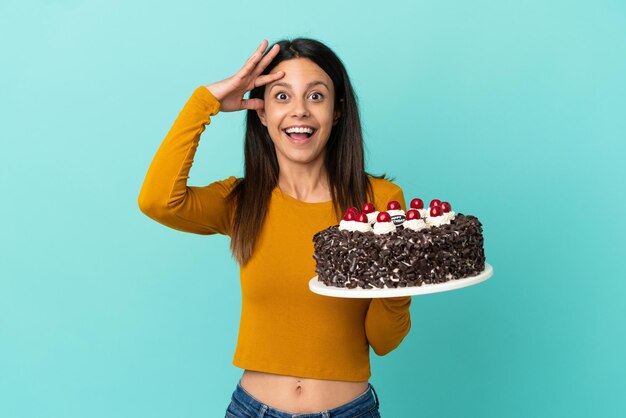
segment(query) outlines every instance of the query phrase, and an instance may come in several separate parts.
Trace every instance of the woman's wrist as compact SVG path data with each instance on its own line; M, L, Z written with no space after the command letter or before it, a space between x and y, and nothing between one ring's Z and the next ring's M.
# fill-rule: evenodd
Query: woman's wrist
M205 85L205 87L217 100L221 102L222 101L224 96L225 96L224 92L222 92L220 88L214 84L209 84L211 85Z

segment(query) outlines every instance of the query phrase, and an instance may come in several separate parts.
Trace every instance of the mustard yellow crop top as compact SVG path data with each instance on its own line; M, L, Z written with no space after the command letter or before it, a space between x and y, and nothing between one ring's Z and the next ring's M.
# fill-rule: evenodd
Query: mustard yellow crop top
M309 291L308 281L316 275L312 238L315 233L339 222L332 208L332 202L308 203L300 201L284 193L277 187L273 192L268 212L253 257L240 271L242 306L238 339L232 364L241 368L277 374L320 379L348 381L367 381L370 376L369 345L378 356L387 354L399 345L410 329L410 297L375 299L348 299L322 296ZM237 180L234 176L202 187L187 186L188 176L201 134L220 109L220 102L203 86L196 89L182 110L153 158L137 200L141 211L151 218L169 227L186 232L209 235L217 233L229 236L233 210L226 205L225 198ZM383 207L391 200L397 200L406 208L402 189L389 181L371 178L377 208Z

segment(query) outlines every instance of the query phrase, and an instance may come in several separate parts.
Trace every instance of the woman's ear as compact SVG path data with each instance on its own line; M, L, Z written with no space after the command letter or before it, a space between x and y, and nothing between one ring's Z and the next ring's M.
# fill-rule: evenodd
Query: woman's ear
M337 124L341 116L341 112L337 111L335 112L334 113L333 122L332 124L333 126Z
M338 109L334 111L333 116L333 122L332 124L333 126L337 123L341 116L341 110ZM343 107L343 99L340 99L341 104Z
M262 109L257 109L256 111L259 118L262 124L267 127L267 125L265 117L265 112L264 108Z

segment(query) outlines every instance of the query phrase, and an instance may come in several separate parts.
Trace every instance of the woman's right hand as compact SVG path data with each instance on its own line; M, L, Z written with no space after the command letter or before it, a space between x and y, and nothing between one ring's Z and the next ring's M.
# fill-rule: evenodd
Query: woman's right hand
M274 45L267 54L263 58L263 53L268 45L268 41L264 39L261 44L240 70L234 75L221 81L205 86L221 104L220 110L226 112L237 111L247 109L255 110L264 108L264 103L263 99L254 98L252 99L244 99L245 93L255 88L277 80L284 76L284 71L279 71L273 74L259 76L278 53L281 47L278 44Z

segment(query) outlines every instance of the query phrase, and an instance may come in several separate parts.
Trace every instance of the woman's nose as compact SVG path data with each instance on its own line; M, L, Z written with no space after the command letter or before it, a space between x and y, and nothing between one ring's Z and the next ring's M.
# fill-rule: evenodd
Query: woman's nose
M294 106L292 110L293 115L299 117L305 117L309 115L309 113L306 100L302 99L297 99L293 101L294 105Z

